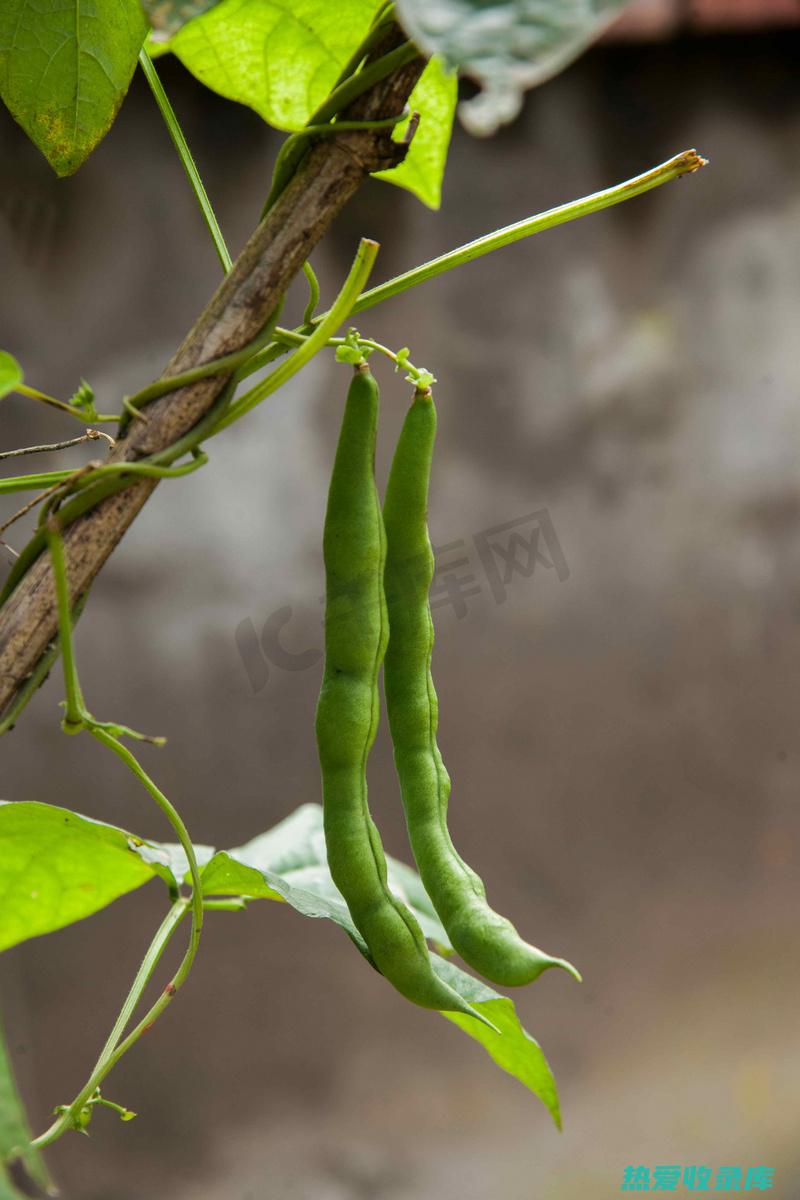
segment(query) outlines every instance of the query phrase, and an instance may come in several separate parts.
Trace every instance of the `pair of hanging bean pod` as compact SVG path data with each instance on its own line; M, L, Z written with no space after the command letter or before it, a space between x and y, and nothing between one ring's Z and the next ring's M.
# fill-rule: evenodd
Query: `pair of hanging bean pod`
M436 413L430 389L417 390L398 440L382 512L373 472L380 396L376 382L365 363L357 367L348 393L330 485L323 540L326 577L325 670L317 711L316 730L323 785L324 826L330 871L378 970L408 999L425 1007L483 1017L434 972L424 935L414 915L389 888L384 850L368 806L366 766L380 718L379 674L382 664L388 717L411 847L424 885L456 952L485 977L504 986L530 983L549 967L560 966L580 978L568 962L548 955L523 941L512 924L489 908L482 881L455 851L446 823L450 781L437 744L438 703L430 671L434 634L428 595L435 565L427 527L428 490L436 429Z

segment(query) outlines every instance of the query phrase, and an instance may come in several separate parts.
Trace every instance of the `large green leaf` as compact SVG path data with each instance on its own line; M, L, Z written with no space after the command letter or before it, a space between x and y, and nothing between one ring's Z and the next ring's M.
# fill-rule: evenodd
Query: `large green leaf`
M377 5L376 0L297 0L290 5L273 0L223 0L210 11L190 22L169 43L169 48L200 81L223 96L250 106L275 128L293 131L301 128L330 91L346 61L368 29Z
M30 1131L13 1076L9 1057L0 1025L0 1200L21 1200L22 1194L15 1189L7 1173L5 1164L14 1161L40 1189L50 1190L50 1181L41 1155L30 1147Z
M486 136L514 118L520 110L523 92L555 75L580 54L618 14L628 0L397 0L398 17L417 45L429 55L437 53L461 73L469 75L482 85L481 93L461 106L460 115L468 130Z
M137 852L140 840L117 828L94 821L58 807L32 802L0 803L0 950L81 920L153 878L155 870Z
M138 0L2 0L0 7L0 97L59 175L68 175L75 171L109 130L129 85L148 26Z
M0 350L0 399L12 392L23 382L23 371L16 359L8 352Z
M439 208L441 198L441 187L452 130L457 96L457 80L454 73L444 71L441 58L433 58L425 68L409 100L409 110L420 114L420 122L404 162L389 171L376 172L376 177L406 188L431 208ZM400 141L408 124L404 122L394 130L394 138Z

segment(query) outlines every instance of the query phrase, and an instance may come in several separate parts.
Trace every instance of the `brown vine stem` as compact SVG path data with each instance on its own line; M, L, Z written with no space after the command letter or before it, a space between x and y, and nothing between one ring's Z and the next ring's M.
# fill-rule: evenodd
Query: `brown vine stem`
M238 350L256 337L291 281L334 220L371 172L396 165L406 149L392 141L390 128L342 132L311 147L291 181L249 239L247 245L166 368L167 377ZM58 631L58 614L53 576L47 555L39 556L0 609L0 714L23 686ZM102 502L63 531L72 603L85 592L157 485L155 480L145 478ZM164 450L191 429L211 407L228 381L227 376L212 376L171 393L148 406L148 423L134 422L112 452L109 462L129 461ZM425 64L417 57L374 85L342 115L357 121L379 121L402 111ZM396 25L374 52L375 58L387 53L404 40Z
M39 453L59 451L93 440L105 439L111 448L115 443L113 438L102 432L88 427L84 434L68 440L52 443L27 447L0 452L0 460L4 460Z

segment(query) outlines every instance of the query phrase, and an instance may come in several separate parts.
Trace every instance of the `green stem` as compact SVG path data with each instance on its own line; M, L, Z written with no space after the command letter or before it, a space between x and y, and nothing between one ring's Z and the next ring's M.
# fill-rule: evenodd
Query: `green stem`
M59 632L65 681L67 718L70 723L85 725L89 732L116 754L148 791L171 825L187 858L192 885L193 930L192 941L198 940L203 921L202 887L192 841L178 812L145 771L130 750L104 728L96 723L86 708L78 677L73 641L67 570L62 538L56 520L52 520L45 530L54 575L59 623Z
M289 330L282 327L276 327L274 336L276 340L284 343L288 346L299 346L305 343L311 335L302 333L298 330ZM397 366L398 355L389 348L373 339L364 337L359 334L357 340L360 344L384 355ZM347 344L348 339L344 337L332 337L327 340L326 346L332 348Z
M258 337L239 350L181 372L175 375L162 378L148 385L133 396L127 398L127 409L138 411L147 404L169 393L207 378L232 371L252 357L264 343L264 332ZM270 330L266 340L272 339Z
M228 385L203 419L189 433L164 451L145 460L134 463L123 462L110 464L84 472L79 480L76 472L70 472L68 478L78 483L91 475L97 480L89 486L79 489L63 503L59 511L59 521L62 529L109 497L127 488L137 476L152 476L158 479L184 475L205 464L206 456L201 454L184 467L172 468L160 465L161 458L169 461L195 449L194 442L203 438L212 429L215 419L225 410L233 388ZM21 552L11 568L0 592L0 608L4 604L46 545L45 529L40 524Z
M232 260L206 191L184 135L153 63L144 48L139 52L139 63L152 92L176 149L187 177L194 192L224 271L228 274L232 265Z
M55 505L62 502L67 495L85 490L104 479L117 478L120 482L120 488L127 486L126 478L178 478L192 473L207 464L208 456L196 447L185 447L192 452L192 461L181 466L173 467L157 464L158 455L140 462L115 462L94 466L90 463L74 471L48 473L41 476L18 477L9 481L13 486L5 488L0 483L0 493L31 489L31 482L40 479L50 483L39 496L35 497L0 527L0 533L43 501L37 527L41 529ZM19 557L6 582L3 596L10 594L6 591L12 574L19 569ZM31 541L22 553L27 554ZM185 451L181 446L180 453Z
M97 480L113 475L128 475L161 479L180 478L193 473L208 463L208 455L196 448L192 451L193 457L191 461L183 465L170 467L152 465L148 461L107 463L95 468L80 480L81 487L86 486Z
M72 633L72 622L66 564L61 535L57 529L49 528L46 532L48 548L51 556L58 605L60 638L66 697L65 710L67 722L72 725L82 724L85 707L78 678Z
M178 812L145 771L130 750L105 726L94 719L86 708L78 677L73 644L68 579L62 538L56 521L52 518L45 530L54 575L59 621L59 629L66 695L65 727L72 726L72 733L84 728L98 741L116 754L146 789L166 817L186 855L192 884L191 900L178 900L165 920L140 969L119 1016L88 1082L75 1100L33 1144L39 1148L52 1142L75 1123L75 1119L110 1070L162 1013L177 993L188 975L197 952L204 919L202 884L192 841ZM184 910L190 906L192 914L192 925L187 948L177 972L145 1016L124 1040L120 1040L137 1002Z
M368 239L362 239L350 271L333 305L311 334L289 359L248 392L234 402L216 426L215 433L234 423L284 384L295 374L323 347L351 312L353 304L363 288L369 276L379 248L377 243Z
M363 346L388 358L393 364L396 370L404 369L408 371L415 382L423 370L416 367L405 358L401 360L399 354L373 339L356 334L356 340L359 346ZM274 332L275 340L290 346L298 346L303 344L310 335L277 326ZM329 348L334 348L348 344L348 338L342 337L330 337L326 344Z
M644 173L612 187L512 224L448 252L367 291L359 299L353 311L354 315L385 301L456 267L535 234L579 218L590 215L631 199L704 166L707 161L694 150L689 150Z
M21 713L47 677L59 653L59 640L57 636L50 644L37 663L34 669L21 688L17 691L12 702L4 711L0 720L0 736L12 730ZM76 625L88 598L88 591L75 603L72 613L72 626Z
M206 378L232 372L251 358L270 341L283 304L281 299L258 335L243 347L220 357L173 375L155 381L124 401L127 414L139 411L147 404L179 388L191 385ZM123 436L128 423L124 415L120 422L119 437ZM195 426L188 436L193 435L199 426ZM172 461L181 455L172 454ZM157 455L152 457L152 462L158 459Z
M117 1019L86 1084L75 1099L46 1131L31 1142L34 1147L40 1149L51 1144L74 1125L74 1118L88 1102L111 1068L111 1060L134 1011L142 996L165 949L189 907L189 901L184 897L174 902L149 947L127 996Z
M339 84L311 116L308 122L309 126L324 124L332 120L362 94L383 79L419 57L419 51L412 41L406 41L378 59L366 64L362 69Z
M343 80L312 115L303 129L291 135L283 144L276 160L270 191L262 213L262 219L275 203L290 181L309 147L311 137L329 135L351 129L391 127L399 122L405 114L374 121L337 121L333 124L334 118L362 94L378 82L418 57L419 52L412 42L407 41L381 57L365 65L363 69Z
M603 210L633 198L704 166L707 161L694 150L687 150L651 170L613 187L525 219L463 245L362 293L352 311L352 315L358 314L437 276L491 252L553 227ZM246 374L254 373L278 358L285 352L285 346L277 339L254 357L248 365ZM291 332L297 335L309 332L304 325ZM324 321L328 314L322 312L314 320L314 324ZM281 331L279 338L284 339L287 331Z
M66 403L36 389L24 384L19 384L14 388L15 392L28 398L34 399L53 407L79 420L85 425L89 419L94 423L118 421L119 417L115 414L101 414L94 412L89 413L84 409Z
M61 470L8 478L0 480L0 495L39 490L50 487L67 479L75 473L72 469Z
M309 260L303 263L303 270L309 289L309 296L306 307L303 314L303 324L308 325L313 322L315 311L320 299L320 286L315 272Z
M137 1115L130 1112L126 1107L99 1095L94 1095L89 1102L92 1106L97 1106L106 1108L120 1115L123 1120Z
M94 1075L113 1052L119 1043L140 999L144 992L167 945L189 908L189 900L182 896L172 904L144 957L124 1004L101 1052L92 1074Z
M10 517L0 525L0 534L6 530L48 497L55 499L56 494L61 490L63 484L57 483L28 501ZM71 480L77 480L91 471L90 463L74 470L71 475Z
M208 463L208 455L197 448L193 448L191 461L183 465L170 467L155 465L146 460L138 462L119 462L107 463L79 472L70 472L65 481L74 484L71 488L56 492L46 500L39 517L39 526L44 525L50 512L56 503L62 501L66 495L82 490L101 480L111 477L127 476L159 479L180 478L193 473ZM44 495L38 499L46 499Z
M376 13L369 31L343 68L333 87L337 88L357 72L362 63L369 53L388 34L390 27L394 24L393 13L393 4L384 4Z

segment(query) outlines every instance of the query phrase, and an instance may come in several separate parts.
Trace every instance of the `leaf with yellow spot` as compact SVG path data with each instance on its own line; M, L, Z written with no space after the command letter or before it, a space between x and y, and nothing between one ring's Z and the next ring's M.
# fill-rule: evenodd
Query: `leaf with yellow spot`
M12 114L60 176L73 173L107 133L126 94L148 26L138 0L0 0L0 96Z

